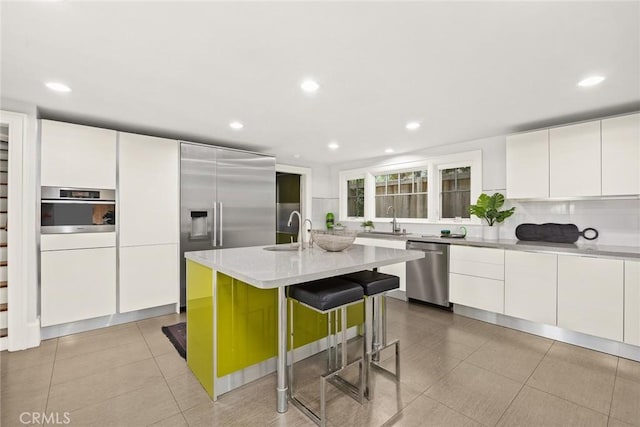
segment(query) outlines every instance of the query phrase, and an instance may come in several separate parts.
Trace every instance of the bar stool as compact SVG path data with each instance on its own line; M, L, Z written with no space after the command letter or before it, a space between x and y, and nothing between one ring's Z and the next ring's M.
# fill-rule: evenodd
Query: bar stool
M317 424L323 427L326 425L326 383L330 382L362 404L364 398L365 380L363 358L359 357L349 364L347 358L347 306L362 302L364 295L363 288L358 284L340 278L332 277L289 287L290 337L293 344L294 332L293 305L294 300L315 311L327 315L328 324L327 347L329 360L327 373L321 376L320 401L320 413L317 414L296 397L294 386L294 352L291 350L291 359L289 367L288 384L290 401ZM335 362L331 356L333 331L337 332L337 328L332 329L331 325L336 323L336 315L340 310L341 324L341 338L340 342L342 346L341 358L339 366L337 362L338 346L337 341L335 348ZM339 377L340 372L357 364L359 368L359 384L356 386Z
M365 299L365 326L364 353L366 357L365 370L365 395L368 399L372 398L370 391L370 368L373 366L390 374L399 380L400 374L399 340L394 340L388 343L386 333L386 293L399 287L399 277L375 271L366 270L339 276L339 277L358 284L363 288ZM381 351L395 345L395 373L378 364Z

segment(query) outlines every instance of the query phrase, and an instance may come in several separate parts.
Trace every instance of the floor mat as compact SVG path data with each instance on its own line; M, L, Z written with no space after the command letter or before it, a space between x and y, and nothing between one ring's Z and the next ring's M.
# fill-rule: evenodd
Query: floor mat
M185 360L186 358L186 322L182 322L177 324L168 326L163 326L162 329L163 333L167 336L178 352Z

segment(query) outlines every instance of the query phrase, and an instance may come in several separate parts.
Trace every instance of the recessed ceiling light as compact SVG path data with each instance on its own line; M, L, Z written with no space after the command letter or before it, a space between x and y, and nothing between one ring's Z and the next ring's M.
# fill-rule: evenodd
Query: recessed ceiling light
M328 144L328 148L332 150L335 150L339 148L339 146L336 142L332 142Z
M407 130L417 130L422 125L418 122L414 121L412 122L408 122L405 126Z
M293 157L297 159L298 158L300 158L300 154L294 154Z
M311 79L307 79L302 82L300 86L302 90L306 93L313 93L317 92L319 88L319 84L314 80Z
M229 125L230 127L235 130L239 130L243 128L244 126L241 122L237 121L233 121L229 123Z
M45 83L46 87L54 91L61 92L70 92L71 88L68 86L62 83L58 82L49 82Z
M591 76L582 80L578 83L578 86L585 87L593 86L598 84L605 80L605 76Z
M385 151L385 153L391 154L389 153L394 153L394 149L390 148L387 148Z

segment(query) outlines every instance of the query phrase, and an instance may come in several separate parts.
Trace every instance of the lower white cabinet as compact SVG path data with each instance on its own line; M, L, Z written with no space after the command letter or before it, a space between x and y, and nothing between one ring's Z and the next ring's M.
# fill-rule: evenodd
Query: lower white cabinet
M506 250L505 255L505 295L504 314L519 318L552 325L556 325L557 283L557 255Z
M630 261L626 260L624 265L625 273L625 297L624 342L634 345L640 346L640 261Z
M41 322L43 327L114 314L116 310L116 247L100 248L47 251L41 251Z
M558 255L558 326L587 334L623 342L624 278L624 265L622 260L587 257Z
M156 245L121 247L119 254L119 311L122 313L170 304L178 304L179 292L179 256L177 244L168 244L166 245Z
M356 238L354 243L363 245L402 249L406 249L406 242L402 240L379 239L373 238ZM378 268L380 272L397 276L399 277L399 290L406 292L406 263L399 263Z

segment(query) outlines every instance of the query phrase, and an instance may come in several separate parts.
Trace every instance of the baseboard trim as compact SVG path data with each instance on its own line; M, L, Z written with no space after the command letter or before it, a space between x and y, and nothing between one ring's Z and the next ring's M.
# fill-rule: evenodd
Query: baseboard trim
M124 313L115 314L107 316L73 322L41 328L41 335L43 340L87 331L145 319L163 315L176 313L176 303L162 306Z
M633 360L640 362L640 347L604 338L593 336L559 327L516 318L501 314L487 311L465 306L454 304L454 313L486 322L518 330L562 342Z

